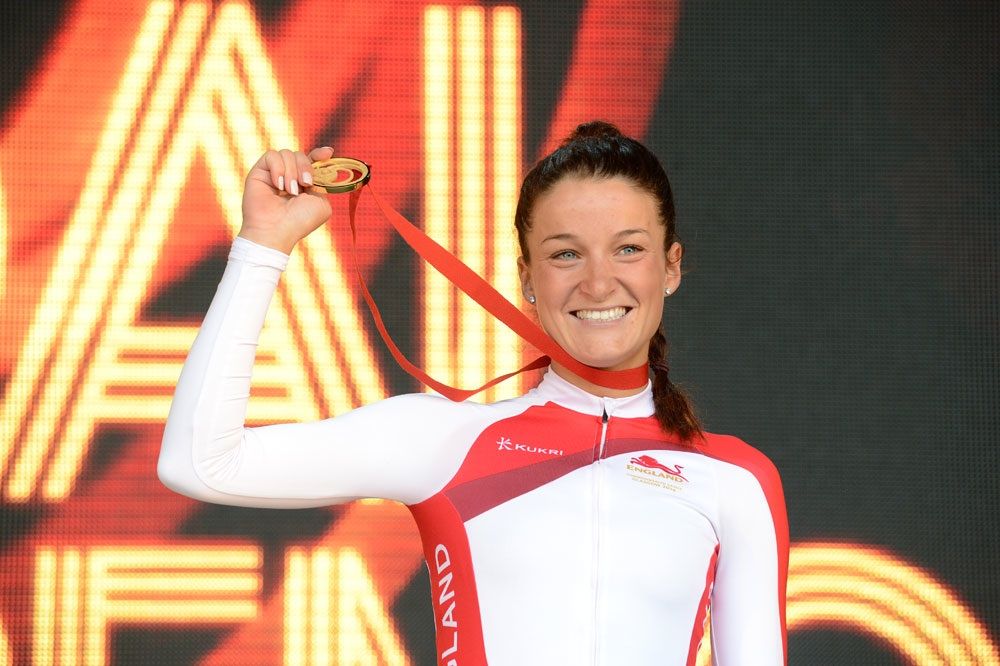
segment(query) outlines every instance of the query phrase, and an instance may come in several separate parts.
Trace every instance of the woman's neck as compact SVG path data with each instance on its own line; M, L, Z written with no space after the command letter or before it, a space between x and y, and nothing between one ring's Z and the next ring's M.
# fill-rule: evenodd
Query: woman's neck
M645 385L627 389L620 389L608 388L588 381L576 375L557 362L553 361L551 365L552 370L561 378L569 383L586 392L599 397L606 397L619 398L626 397L638 394L645 390Z

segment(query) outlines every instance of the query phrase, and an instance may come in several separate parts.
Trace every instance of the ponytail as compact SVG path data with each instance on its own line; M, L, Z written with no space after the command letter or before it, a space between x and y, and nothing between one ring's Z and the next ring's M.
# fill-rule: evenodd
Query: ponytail
M703 438L703 431L699 420L695 414L691 402L685 393L669 380L669 368L666 361L667 351L667 341L660 327L650 340L648 360L653 373L652 390L657 420L664 431L677 434L682 442L690 444L694 440Z

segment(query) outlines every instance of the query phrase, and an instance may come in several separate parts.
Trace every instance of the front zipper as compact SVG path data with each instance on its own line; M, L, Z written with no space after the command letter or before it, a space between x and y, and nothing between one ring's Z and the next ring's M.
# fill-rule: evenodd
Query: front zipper
M602 414L602 427L598 455L598 461L603 457L606 440L607 428L608 426L609 416L605 405Z
M594 468L594 501L595 505L594 528L593 576L594 586L593 637L593 657L592 661L596 666L598 662L599 648L599 614L598 607L599 603L600 581L599 575L600 569L600 554L601 540L600 536L601 508L601 460L604 454L609 418L606 402L602 410L601 425L601 433Z

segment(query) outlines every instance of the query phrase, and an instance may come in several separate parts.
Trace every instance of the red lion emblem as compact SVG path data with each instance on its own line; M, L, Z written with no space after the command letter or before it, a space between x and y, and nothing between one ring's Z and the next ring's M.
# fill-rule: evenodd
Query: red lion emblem
M644 455L640 457L633 457L630 462L647 468L656 469L660 470L670 475L678 477L686 482L688 481L681 472L684 466L678 465L672 467L662 464L653 457Z

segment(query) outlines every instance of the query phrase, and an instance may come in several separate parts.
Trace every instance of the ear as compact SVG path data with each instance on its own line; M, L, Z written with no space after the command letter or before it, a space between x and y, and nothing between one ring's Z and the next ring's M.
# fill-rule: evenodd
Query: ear
M679 287L681 280L681 260L683 253L683 249L680 243L674 241L666 252L666 267L664 285L665 293L668 289L670 294L674 294Z
M518 258L517 263L520 282L523 296L527 299L534 296L533 286L532 288L530 269L523 256Z

